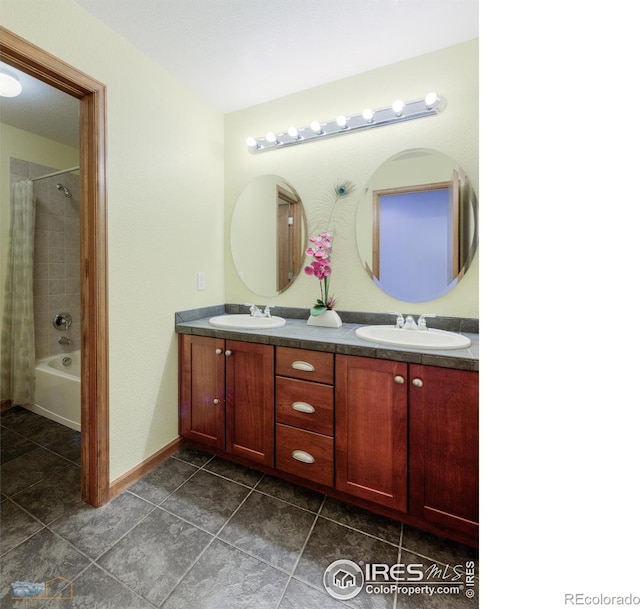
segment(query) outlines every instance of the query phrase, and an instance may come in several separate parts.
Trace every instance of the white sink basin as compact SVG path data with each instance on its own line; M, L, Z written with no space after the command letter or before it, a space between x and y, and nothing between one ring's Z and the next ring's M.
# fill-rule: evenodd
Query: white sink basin
M412 348L435 349L459 349L468 347L471 343L470 339L460 334L436 329L418 330L408 330L389 325L374 325L356 329L356 335L364 340L372 342Z
M285 325L286 321L284 318L276 316L266 317L253 317L249 314L230 314L226 315L216 316L209 319L209 324L215 327L227 329L267 329L280 327Z

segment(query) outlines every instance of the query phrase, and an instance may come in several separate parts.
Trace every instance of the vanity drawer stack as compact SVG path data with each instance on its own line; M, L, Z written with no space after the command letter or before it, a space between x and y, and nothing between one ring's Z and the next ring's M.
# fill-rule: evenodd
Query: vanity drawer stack
M334 485L334 354L286 347L276 347L276 468L308 480L331 487Z

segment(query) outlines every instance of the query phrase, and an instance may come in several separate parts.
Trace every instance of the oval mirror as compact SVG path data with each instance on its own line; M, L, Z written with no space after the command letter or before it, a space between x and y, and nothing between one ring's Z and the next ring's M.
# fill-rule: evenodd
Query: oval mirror
M252 180L242 191L234 207L230 229L230 245L234 264L239 276L248 288L257 294L267 297L271 297L281 293L291 285L301 270L304 259L304 250L306 242L306 218L301 199L295 189L278 175L263 175Z
M477 247L477 198L466 174L453 159L438 151L427 149L412 149L396 154L381 165L372 177L358 206L356 227L358 251L366 270L376 285L392 297L408 302L424 302L438 298L456 286L469 267Z

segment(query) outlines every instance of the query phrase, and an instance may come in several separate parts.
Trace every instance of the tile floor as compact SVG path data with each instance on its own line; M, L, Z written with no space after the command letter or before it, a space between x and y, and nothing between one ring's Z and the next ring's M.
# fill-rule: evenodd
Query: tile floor
M467 560L475 561L478 576L476 551L221 459L187 449L179 451L101 509L95 509L80 501L80 434L21 408L14 408L1 415L1 468L0 607L40 608L197 609L328 609L349 608L412 609L463 609L479 607L477 595L470 599L461 594L362 593L342 603L329 596L322 585L324 571L333 561L344 558L363 563L420 563L425 568L464 565ZM13 600L12 581L48 582L47 595L56 600Z

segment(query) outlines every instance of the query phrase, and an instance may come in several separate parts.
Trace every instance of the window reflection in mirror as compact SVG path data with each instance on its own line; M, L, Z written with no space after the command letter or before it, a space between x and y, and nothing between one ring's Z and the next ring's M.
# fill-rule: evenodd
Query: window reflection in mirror
M421 149L403 152L391 158L378 169L372 178L358 207L357 234L358 249L365 268L375 284L392 297L409 302L425 302L437 298L450 290L457 284L468 268L476 249L476 199L466 174L452 159L437 151Z
M263 175L254 179L243 189L234 207L230 230L230 243L234 264L239 276L248 288L255 293L266 297L275 296L288 288L300 272L304 257L304 245L306 241L306 220L302 202L296 190L281 177L274 175Z

